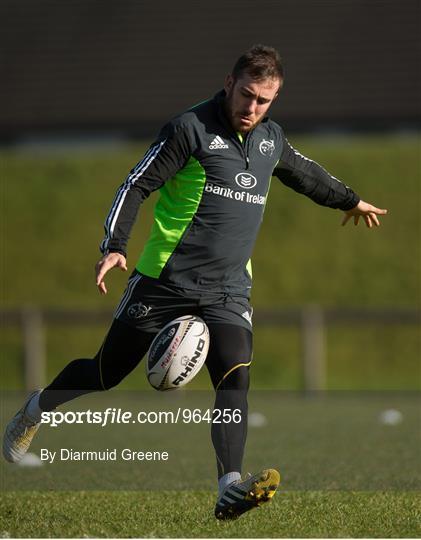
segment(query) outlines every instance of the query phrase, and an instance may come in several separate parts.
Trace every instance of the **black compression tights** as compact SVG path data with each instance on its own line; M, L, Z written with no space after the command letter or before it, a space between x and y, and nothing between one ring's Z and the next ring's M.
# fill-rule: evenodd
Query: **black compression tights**
M252 342L252 334L244 328L227 324L209 324L210 336L210 346L206 362L212 383L216 391L215 409L238 409L241 416L241 422L219 423L212 424L211 437L216 452L219 477L228 472L236 471L241 472L241 467L247 433L247 395L249 384L249 364L251 360ZM109 332L94 359L77 359L69 363L40 395L40 408L47 412L79 396L92 392L106 390L118 385L139 363L148 350L155 334L146 333L114 320Z

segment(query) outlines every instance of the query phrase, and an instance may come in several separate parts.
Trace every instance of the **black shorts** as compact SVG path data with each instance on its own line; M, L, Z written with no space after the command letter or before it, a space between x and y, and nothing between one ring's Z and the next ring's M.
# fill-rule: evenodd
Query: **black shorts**
M250 331L252 330L252 309L247 297L229 295L224 293L216 293L188 290L168 284L141 274L135 269L128 281L127 287L115 312L115 318L126 324L146 332L156 333L171 320L184 315L196 315L202 318L207 324L222 323L240 326Z

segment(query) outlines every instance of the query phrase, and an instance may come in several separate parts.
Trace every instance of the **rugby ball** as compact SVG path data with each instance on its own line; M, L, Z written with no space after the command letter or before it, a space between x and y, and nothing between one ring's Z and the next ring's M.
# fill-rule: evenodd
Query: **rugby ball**
M209 331L207 325L200 317L188 315L176 319L167 324L155 337L149 349L146 364L146 372L149 383L156 389L162 391L175 389L185 385L191 381L200 370L206 359L209 346Z

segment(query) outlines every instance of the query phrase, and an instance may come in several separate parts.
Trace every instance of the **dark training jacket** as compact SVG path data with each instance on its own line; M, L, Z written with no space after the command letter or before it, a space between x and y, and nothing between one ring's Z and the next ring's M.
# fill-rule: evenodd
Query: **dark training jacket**
M251 285L251 268L250 259L261 222L272 175L276 176L287 186L307 196L320 205L347 210L356 206L360 199L351 189L331 175L317 163L303 156L289 144L281 127L267 117L241 140L225 116L223 104L225 94L223 90L213 98L196 106L172 120L164 127L141 161L135 166L117 192L105 224L105 237L101 245L101 252L117 251L125 255L127 242L140 205L153 191L160 189L160 197L155 207L153 229L136 266L138 271L153 278L188 289L221 292L249 296Z

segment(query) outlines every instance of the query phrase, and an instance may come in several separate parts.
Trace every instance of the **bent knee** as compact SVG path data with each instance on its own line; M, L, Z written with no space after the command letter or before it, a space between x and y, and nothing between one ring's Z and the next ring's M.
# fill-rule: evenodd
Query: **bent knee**
M248 390L249 386L250 379L249 374L249 369L250 363L246 364L242 364L235 366L225 373L218 384L216 388L218 390Z

